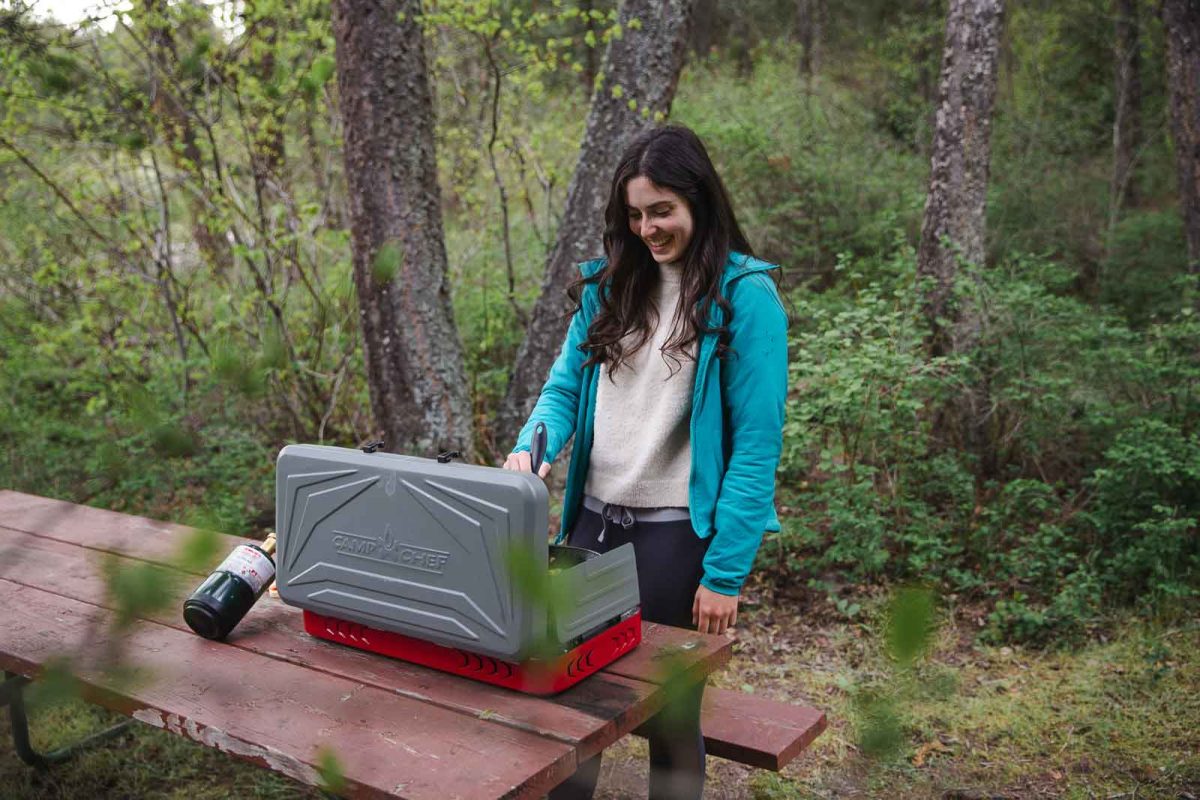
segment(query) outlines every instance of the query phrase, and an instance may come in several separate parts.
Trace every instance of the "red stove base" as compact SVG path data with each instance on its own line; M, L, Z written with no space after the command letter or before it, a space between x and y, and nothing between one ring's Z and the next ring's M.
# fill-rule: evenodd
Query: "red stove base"
M432 643L393 632L383 631L304 610L305 631L314 636L361 649L531 694L546 695L562 691L614 661L637 646L641 640L641 611L585 641L570 651L547 660L532 659L519 663L504 662L498 659Z

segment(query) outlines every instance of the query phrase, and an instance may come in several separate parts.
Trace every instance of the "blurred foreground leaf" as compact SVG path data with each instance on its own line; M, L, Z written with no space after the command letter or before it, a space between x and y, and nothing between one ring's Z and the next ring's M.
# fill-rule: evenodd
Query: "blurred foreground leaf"
M180 546L177 562L180 568L188 572L202 572L211 567L215 558L219 553L221 542L221 534L208 527L197 527L185 536Z
M347 785L343 768L336 754L332 748L324 746L318 751L316 766L322 790L334 795L339 796L346 791Z
M43 708L60 706L80 696L80 685L74 674L70 660L60 656L48 660L38 678L27 687L24 695L27 706L31 708Z
M863 754L872 759L886 760L895 757L905 743L904 721L918 689L918 679L914 667L919 659L928 649L935 631L934 596L927 588L910 587L897 590L889 603L882 633L883 644L893 664L881 684L857 691L854 700L858 744Z
M858 744L863 753L871 758L884 759L894 756L899 750L903 742L903 735L900 715L895 697L881 696L863 696L858 705Z
M109 553L102 565L102 573L105 580L107 593L115 608L115 624L117 628L126 628L136 620L162 610L174 600L172 589L179 575L157 565L143 562L126 561Z
M916 588L906 588L900 590L893 599L889 611L887 633L887 642L890 655L902 665L908 666L929 647L933 627L934 603L932 593L926 589Z
M372 264L372 273L375 280L381 284L389 283L398 273L403 263L403 255L401 243L395 240L391 240L384 243L377 252Z
M570 600L566 585L553 579L553 574L527 549L512 546L505 554L505 560L513 586L520 595L529 602L532 608L543 612L546 623L544 629L535 631L531 651L535 658L549 659L561 654L561 645L553 634L554 608L565 608Z

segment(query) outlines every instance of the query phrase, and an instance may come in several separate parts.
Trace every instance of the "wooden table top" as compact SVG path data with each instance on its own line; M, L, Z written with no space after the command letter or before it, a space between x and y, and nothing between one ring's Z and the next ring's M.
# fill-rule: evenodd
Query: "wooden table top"
M346 781L348 795L359 797L450 798L538 797L568 777L580 763L631 731L662 708L669 669L696 677L709 674L730 659L732 640L644 622L642 645L613 664L560 695L537 698L316 639L304 633L299 611L265 595L224 642L207 641L191 632L181 618L182 601L240 539L224 536L211 566L188 573L176 565L187 527L0 489L0 604L5 610L0 633L0 667L32 678L54 660L66 657L88 700L315 785L321 781L316 766L331 752ZM170 600L163 611L122 623L119 601L109 593L105 570L157 566Z

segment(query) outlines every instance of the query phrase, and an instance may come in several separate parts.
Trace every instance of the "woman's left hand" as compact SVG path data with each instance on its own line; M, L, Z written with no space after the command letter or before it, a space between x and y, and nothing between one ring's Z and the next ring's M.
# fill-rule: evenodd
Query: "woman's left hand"
M709 633L722 634L736 622L739 595L725 595L712 591L701 585L696 592L693 605L693 623L701 633Z

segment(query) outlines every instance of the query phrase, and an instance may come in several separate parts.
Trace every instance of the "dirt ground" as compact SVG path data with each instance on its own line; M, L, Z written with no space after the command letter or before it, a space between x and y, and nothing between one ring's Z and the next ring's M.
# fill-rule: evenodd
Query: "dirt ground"
M737 626L734 658L712 683L825 710L830 725L811 748L777 774L710 757L705 797L714 800L749 798L940 798L944 800L1076 798L1197 800L1200 796L1200 628L1194 620L1170 627L1131 619L1114 623L1110 633L1077 651L1038 651L978 644L984 612L943 600L935 642L911 674L902 674L884 653L880 641L882 596L862 598L862 619L846 620L825 600L806 592L774 596L761 589L749 591ZM644 741L630 737L606 753L596 797L611 800L647 797L647 749ZM892 696L901 736L893 752L868 758L857 744L871 724L863 712L863 697Z

